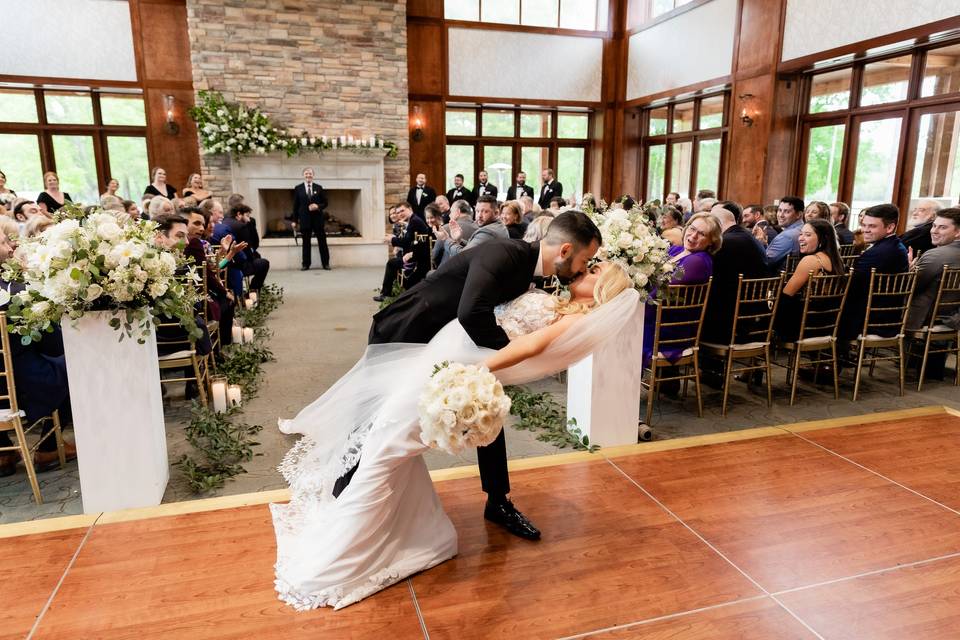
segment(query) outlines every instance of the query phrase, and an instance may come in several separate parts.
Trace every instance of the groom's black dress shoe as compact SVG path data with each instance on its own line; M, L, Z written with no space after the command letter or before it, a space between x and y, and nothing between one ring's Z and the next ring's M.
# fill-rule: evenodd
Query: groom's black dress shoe
M539 540L541 535L540 531L521 513L517 510L509 500L498 503L488 501L485 508L484 515L485 519L504 527L509 533L528 540Z

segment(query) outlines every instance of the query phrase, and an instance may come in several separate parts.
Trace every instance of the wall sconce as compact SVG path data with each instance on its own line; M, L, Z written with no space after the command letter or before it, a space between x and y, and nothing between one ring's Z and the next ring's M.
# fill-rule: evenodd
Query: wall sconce
M180 130L180 126L175 120L174 115L175 99L173 95L164 95L164 101L165 121L164 130L170 135L174 135L178 134Z
M754 95L747 93L738 96L738 97L742 104L740 115L740 119L743 126L748 127L753 126L754 120L750 113L754 113L753 109L751 108Z
M420 105L414 105L413 110L414 115L413 122L413 134L412 139L415 141L419 141L423 139L423 123L421 113Z

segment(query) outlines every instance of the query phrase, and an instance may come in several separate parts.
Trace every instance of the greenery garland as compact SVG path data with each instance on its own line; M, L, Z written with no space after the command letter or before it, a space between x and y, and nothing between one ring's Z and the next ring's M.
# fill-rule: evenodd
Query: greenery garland
M537 436L537 440L562 448L571 447L577 450L595 452L600 447L591 444L588 436L584 435L573 418L566 420L566 410L548 392L536 393L520 386L507 386L504 391L512 400L511 413L520 419L512 426L521 430L540 432Z
M311 136L304 130L298 136L287 132L286 128L275 123L257 107L250 107L234 102L228 102L220 92L200 90L197 104L189 110L189 115L196 122L201 143L206 153L228 153L238 160L241 156L263 154L276 151L285 151L289 157L306 152L321 152L338 148L344 148L354 153L369 154L378 149L386 150L388 158L397 158L398 146L393 142L377 137L375 146L371 146L369 139L358 140L355 144L340 145L338 139Z

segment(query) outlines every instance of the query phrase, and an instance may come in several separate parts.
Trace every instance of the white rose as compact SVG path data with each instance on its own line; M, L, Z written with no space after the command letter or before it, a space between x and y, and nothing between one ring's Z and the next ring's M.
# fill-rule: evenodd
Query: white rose
M91 302L95 300L102 295L104 291L102 287L96 284L90 284L87 288L84 294L84 300L87 302Z

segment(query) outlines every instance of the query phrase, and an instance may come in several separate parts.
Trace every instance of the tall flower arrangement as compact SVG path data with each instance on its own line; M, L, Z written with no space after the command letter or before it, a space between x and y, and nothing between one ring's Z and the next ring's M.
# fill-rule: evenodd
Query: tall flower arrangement
M191 335L199 337L200 333L194 318L194 305L198 299L196 288L190 283L198 278L192 268L187 268L182 253L169 251L155 244L156 223L148 221L135 221L98 209L88 214L78 207L69 205L57 212L56 223L37 236L22 239L12 258L2 265L3 278L9 282L22 282L26 287L9 298L8 319L10 332L19 334L24 345L41 339L43 333L66 320L77 320L89 312L104 311L116 312L110 324L125 335L142 339L148 335L152 317L163 316L178 319Z
M629 209L609 207L601 200L597 201L591 194L585 194L583 209L601 230L602 242L598 256L602 259L617 262L625 267L635 286L645 301L665 290L674 272L674 264L668 261L668 251L670 244L656 233L655 222L658 209L657 203L638 204Z

